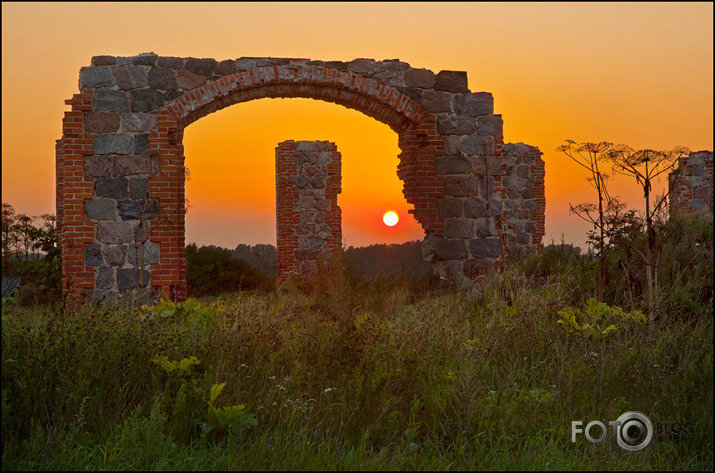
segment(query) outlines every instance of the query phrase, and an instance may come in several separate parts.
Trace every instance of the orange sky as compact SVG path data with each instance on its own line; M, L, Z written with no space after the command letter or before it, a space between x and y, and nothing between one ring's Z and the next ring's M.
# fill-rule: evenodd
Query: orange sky
M247 56L299 57L347 61L362 57L380 60L399 58L417 68L467 71L471 91L491 91L495 100L495 112L503 115L505 142L524 142L541 148L546 162L546 243L562 238L582 245L588 226L568 214L568 204L595 200L578 166L554 150L566 139L623 143L638 148L670 148L681 144L694 150L713 149L713 3L335 3L201 3L2 3L2 199L26 214L54 213L54 141L60 138L65 99L77 92L79 71L94 55L133 55L151 51L164 56L211 57L219 60ZM343 192L338 202L343 210L343 236L348 246L421 239L420 228L408 214L396 173L397 137L386 125L338 105L306 99L265 99L232 106L188 126L184 143L192 179L186 186L191 206L187 218L187 242L235 247L239 243L275 242L274 149L281 140L328 140L336 143L343 156ZM641 208L642 193L626 178L617 178L611 190L634 208ZM380 221L386 209L398 210L402 221L394 228L386 228Z

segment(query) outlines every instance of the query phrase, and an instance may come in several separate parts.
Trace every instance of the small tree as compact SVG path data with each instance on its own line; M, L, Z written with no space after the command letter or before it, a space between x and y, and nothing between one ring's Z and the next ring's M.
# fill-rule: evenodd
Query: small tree
M620 145L609 150L607 155L613 164L614 171L633 178L643 188L645 203L645 215L647 242L645 259L649 320L651 321L655 319L657 304L655 299L656 293L657 268L654 264L656 249L656 237L652 219L664 205L668 196L668 192L657 197L652 203L651 198L653 181L663 174L672 170L679 158L690 151L684 147L677 147L668 151L645 149L636 150L624 145Z
M34 228L32 224L33 218L25 214L17 214L17 223L20 236L22 241L22 245L24 256L24 261L29 261L31 256L30 249L32 248L32 244L30 236L31 234L31 229Z
M20 278L24 287L33 287L42 291L45 300L50 300L59 296L61 283L61 254L59 246L59 237L56 231L56 219L54 215L30 216L16 213L12 205L3 202L2 223L2 271L4 276Z
M609 255L614 256L618 267L623 270L627 295L631 310L637 309L633 292L634 285L637 280L633 272L635 254L645 257L639 246L643 239L642 220L638 217L636 209L626 209L626 204L621 202L617 197L612 197L609 203L604 220L607 227L608 249ZM596 238L591 232L590 237Z
M4 202L2 204L2 268L4 273L7 269L12 259L17 250L17 243L18 239L17 230L17 218L15 210L13 206Z
M606 239L607 230L605 214L611 199L608 193L606 183L610 176L602 171L603 164L609 159L609 151L613 148L613 143L603 142L595 143L589 142L577 143L572 140L566 140L565 144L556 149L561 152L589 172L590 176L586 179L592 187L597 191L598 204L581 204L574 206L569 203L570 212L590 223L600 232L597 239L599 256L599 275L598 298L602 301L605 275Z

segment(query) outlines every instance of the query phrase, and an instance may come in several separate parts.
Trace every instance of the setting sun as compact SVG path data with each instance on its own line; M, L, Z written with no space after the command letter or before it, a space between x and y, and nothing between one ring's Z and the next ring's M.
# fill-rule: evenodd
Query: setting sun
M495 113L503 116L503 141L538 146L545 162L545 244L562 239L584 246L589 224L569 214L569 205L593 201L592 192L578 166L554 150L566 140L624 143L636 148L670 149L679 144L694 150L713 149L712 2L622 3L412 3L407 10L399 3L355 4L325 3L175 3L168 9L164 3L3 2L3 101L2 181L3 200L29 216L56 212L55 140L62 136L61 120L68 107L64 102L78 91L79 72L94 56L115 55L128 58L147 51L163 57L215 58L220 61L244 57L308 58L320 61L351 61L357 58L398 59L419 70L467 72L469 91L493 95ZM376 243L401 243L425 238L425 231L413 217L396 171L400 163L397 133L386 124L340 104L305 98L263 98L226 107L187 126L184 140L186 163L193 178L185 186L191 206L186 216L186 242L227 247L275 242L274 150L277 143L288 139L332 141L343 155L343 192L338 196L346 245L364 246ZM642 212L642 195L626 176L615 175L609 191ZM126 35L140 16L164 19L138 35ZM379 213L391 209L403 217L396 226L380 225ZM42 74L29 74L39 64L52 75L52 81ZM473 42L473 24L479 21L481 42ZM321 29L305 31L305 23L319 20ZM666 179L653 185L659 193L667 187ZM509 18L510 34L503 34L503 18ZM388 75L401 78L405 71L395 70ZM67 24L83 24L81 29L66 29ZM185 35L186 24L193 25L192 35ZM208 23L197 22L203 15L213 19ZM415 28L431 34L414 36ZM137 80L149 83L143 72ZM595 74L593 64L603 65Z
M387 211L383 216L383 221L386 225L391 227L397 224L399 220L399 216L393 211Z

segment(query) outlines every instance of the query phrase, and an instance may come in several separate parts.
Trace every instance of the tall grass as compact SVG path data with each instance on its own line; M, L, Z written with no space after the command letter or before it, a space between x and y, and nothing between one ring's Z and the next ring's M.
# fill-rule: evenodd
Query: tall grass
M578 282L589 280L591 268L582 259L546 252L482 280L471 290L455 291L391 279L369 283L347 276L315 281L311 292L287 286L274 293L243 293L139 309L116 306L87 307L73 314L42 307L30 311L4 303L2 323L2 379L3 469L589 469L713 469L713 336L712 295L708 300L706 261L699 262L681 290L702 296L678 309L678 298L672 300L673 314L650 324L617 315L607 307L586 304L592 293ZM645 413L654 423L688 425L689 433L656 433L651 444L640 452L626 452L610 439L594 445L582 436L571 442L571 421L613 420L629 409ZM567 305L579 310L579 327L587 321L617 327L607 333L572 330L560 321ZM226 383L214 404L238 414L223 424L210 417L207 407L212 386ZM165 366L194 356L199 362L182 371Z

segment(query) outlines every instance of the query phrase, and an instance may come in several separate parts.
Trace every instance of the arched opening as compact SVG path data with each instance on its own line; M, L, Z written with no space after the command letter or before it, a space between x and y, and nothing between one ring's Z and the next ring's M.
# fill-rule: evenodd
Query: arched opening
M197 120L184 129L185 164L190 173L186 186L186 245L216 246L230 250L234 256L253 266L265 278L277 277L276 200L275 152L277 144L287 139L335 142L342 157L342 191L338 196L338 204L342 213L342 244L348 249L348 261L364 270L394 271L406 267L398 261L390 261L396 255L409 259L408 268L418 265L423 272L430 266L422 261L420 247L413 243L408 247L392 248L384 245L421 241L424 236L423 230L408 211L413 207L406 202L402 192L403 184L397 176L399 147L398 137L392 129L360 112L328 102L304 98L254 100L228 107ZM388 227L381 218L388 209L400 215L398 224ZM190 283L200 273L192 271L190 258L187 277ZM368 252L373 256L370 261L356 257ZM369 250L361 248L380 244Z
M164 212L168 215L176 215L173 224L156 232L156 241L162 248L161 261L152 268L152 285L159 288L164 295L177 299L186 298L185 261L181 254L184 248L186 222L183 207L185 200L184 174L185 152L183 140L186 127L204 116L234 104L262 98L283 97L302 97L337 103L359 111L386 124L398 134L399 158L398 175L404 183L404 198L415 207L413 213L426 235L443 230L443 223L437 218L436 199L444 194L444 181L435 175L434 158L442 146L442 140L436 131L434 118L407 96L378 82L348 73L335 74L326 69L293 66L282 72L279 67L264 69L263 78L251 73L239 73L228 76L188 92L158 111L158 133L150 135L150 149L159 154L161 170L152 183L152 193L164 202ZM287 79L281 78L282 74L289 74Z
M186 217L186 241L204 245L212 244L232 249L237 244L275 243L275 197L274 152L277 144L285 139L334 141L343 156L342 191L338 198L343 217L343 237L346 245L361 246L377 243L396 243L423 238L424 232L408 211L412 206L405 201L397 171L399 149L397 136L389 127L354 110L317 100L295 98L257 100L226 108L196 121L187 127L184 134L185 163L192 176L186 184L186 197L190 204ZM396 210L401 220L393 227L387 227L381 220L386 210Z

